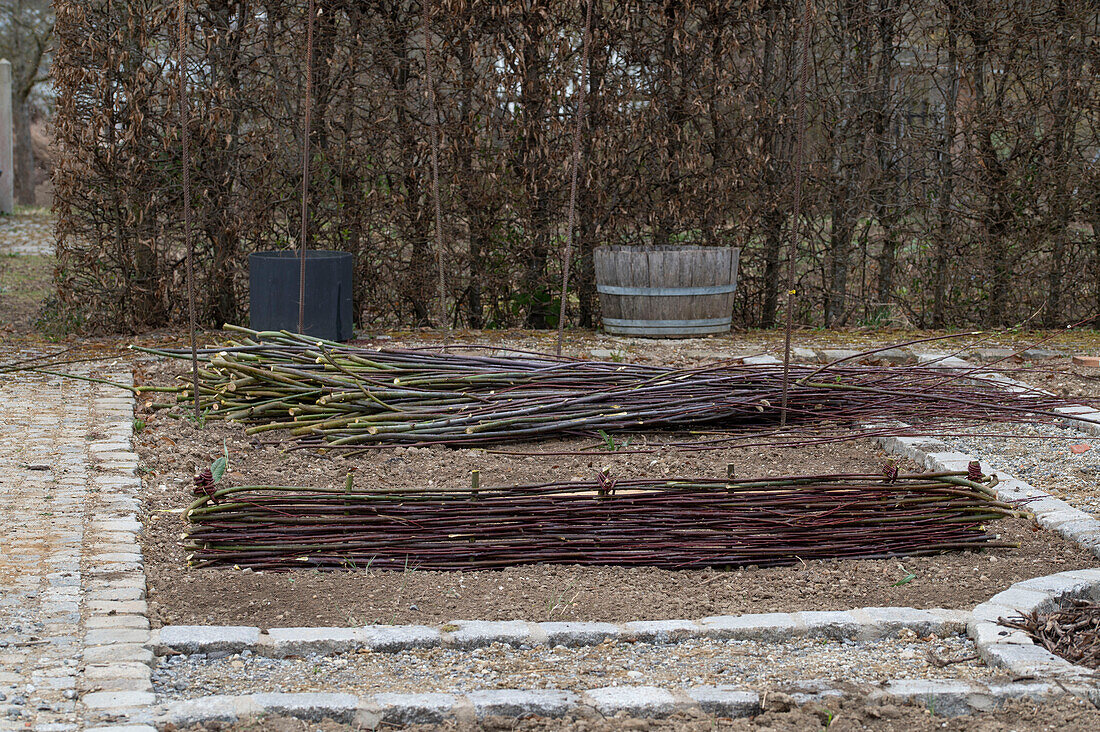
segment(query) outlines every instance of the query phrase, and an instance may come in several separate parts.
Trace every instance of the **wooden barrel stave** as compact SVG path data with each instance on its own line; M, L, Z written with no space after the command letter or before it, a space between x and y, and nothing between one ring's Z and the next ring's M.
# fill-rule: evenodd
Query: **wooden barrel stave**
M736 287L739 249L723 247L644 247L606 246L595 249L594 265L605 330L610 334L658 337L674 337L728 332L731 326L734 294Z

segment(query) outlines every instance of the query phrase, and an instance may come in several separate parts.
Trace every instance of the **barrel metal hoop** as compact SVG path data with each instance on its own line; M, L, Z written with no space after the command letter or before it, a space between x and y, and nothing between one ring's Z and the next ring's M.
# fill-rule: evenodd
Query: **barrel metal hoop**
M602 322L606 325L620 327L670 328L717 326L723 326L732 324L732 316L721 318L695 319L671 320L603 318Z
M611 295L668 296L684 296L726 294L734 293L737 283L723 285L688 287L637 287L631 286L597 285L597 293Z

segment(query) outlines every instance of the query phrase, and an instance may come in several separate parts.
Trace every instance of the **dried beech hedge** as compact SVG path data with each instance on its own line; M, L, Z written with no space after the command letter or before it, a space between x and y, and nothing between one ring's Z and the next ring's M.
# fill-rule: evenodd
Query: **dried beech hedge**
M1100 8L1087 0L841 0L814 4L808 137L807 234L799 246L799 319L836 326L890 321L929 326L1012 323L1037 311L1045 325L1059 325L1100 309L1100 93ZM791 221L793 132L800 0L597 0L570 315L573 324L599 323L590 252L601 243L696 243L743 246L742 279L734 313L741 325L772 325L781 304L780 266ZM440 120L446 304L453 324L474 327L553 326L564 229L567 167L584 6L580 0L433 0L431 34ZM58 283L63 305L92 328L141 329L179 321L185 310L174 1L57 0ZM324 1L316 29L310 246L355 252L360 323L428 323L437 311L421 2ZM297 245L305 20L305 0L196 0L189 2L188 63L200 316L206 325L240 320L247 307L247 253Z

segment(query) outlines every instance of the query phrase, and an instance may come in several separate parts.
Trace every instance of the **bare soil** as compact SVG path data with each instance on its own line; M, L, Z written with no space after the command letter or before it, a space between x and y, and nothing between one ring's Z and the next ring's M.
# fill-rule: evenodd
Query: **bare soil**
M831 732L854 732L862 730L881 732L927 732L935 729L953 732L1028 732L1042 730L1058 730L1066 732L1089 732L1100 728L1100 711L1086 700L1068 697L1041 704L1025 701L1011 701L998 710L953 718L937 715L934 706L885 702L854 696L819 704L794 705L787 694L775 693L767 695L764 711L756 717L734 720L702 715L680 714L661 720L622 717L604 718L593 712L592 716L552 719L537 717L519 719L492 717L479 720L453 721L437 725L413 725L403 729L418 732L495 732L509 730L520 732L556 732L566 730L581 732L761 732L800 732L827 728ZM321 722L308 722L282 717L271 717L234 724L214 722L187 728L186 732L347 732L355 728L328 720ZM178 732L171 725L164 732Z
M144 423L135 440L145 475L145 508L149 518L143 538L152 624L248 624L264 626L444 623L454 619L627 621L760 612L886 606L970 608L1019 580L1097 564L1091 554L1024 520L999 521L990 530L1021 547L891 560L808 561L793 567L729 571L670 571L638 568L531 565L486 572L375 571L262 573L224 569L188 569L180 540L186 528L181 510L192 501L191 477L228 450L230 467L226 479L234 484L342 485L350 471L357 486L419 487L468 485L470 470L479 469L483 486L590 477L606 468L615 476L724 476L730 463L739 477L818 473L879 472L886 456L869 440L863 439L790 448L770 443L693 452L652 446L670 435L636 435L618 439L613 452L598 440L572 439L506 446L500 450L395 448L352 458L309 450L291 450L246 436L242 427L214 421L197 430L189 421L149 410L147 396L136 415ZM139 368L137 378L146 383L168 383L183 365L159 363ZM916 472L916 465L902 464L901 472Z

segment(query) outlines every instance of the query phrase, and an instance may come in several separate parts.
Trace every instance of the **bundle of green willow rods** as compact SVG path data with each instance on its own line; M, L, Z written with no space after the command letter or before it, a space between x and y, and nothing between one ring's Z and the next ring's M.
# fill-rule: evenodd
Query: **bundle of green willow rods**
M720 363L692 369L580 360L514 351L498 356L494 350L463 346L484 356L447 350L386 350L351 346L283 332L258 332L227 325L242 336L218 349L203 349L198 400L207 418L244 422L251 434L280 430L305 445L355 449L387 445L463 445L660 428L754 429L779 423L784 377L782 366ZM794 426L852 425L900 420L912 424L958 420L1020 421L1058 417L1052 410L1068 402L1037 390L1008 391L994 380L973 375L962 378L932 367L888 367L837 365L829 367L791 366L787 421ZM189 406L194 398L189 385L177 388L177 405ZM177 359L190 356L183 350L138 349Z
M228 565L259 570L295 569L476 570L539 563L640 566L674 569L783 565L811 559L878 558L1011 546L986 532L985 523L1022 513L1011 505L997 501L989 477L971 481L964 472L889 477L859 474L779 477L747 480L687 479L673 480L614 480L603 474L591 481L455 490L358 490L349 487L237 486L213 491L198 498L187 511L189 564L198 567Z

